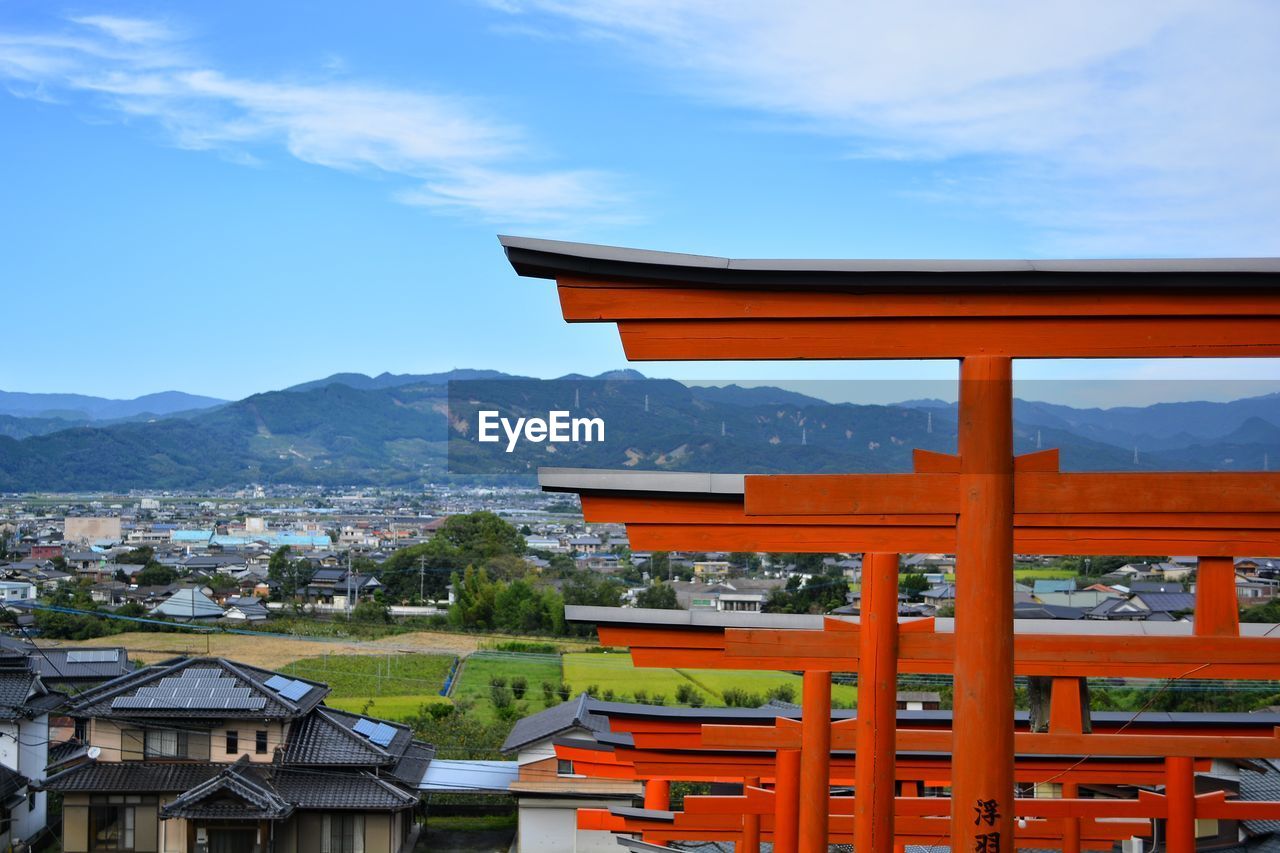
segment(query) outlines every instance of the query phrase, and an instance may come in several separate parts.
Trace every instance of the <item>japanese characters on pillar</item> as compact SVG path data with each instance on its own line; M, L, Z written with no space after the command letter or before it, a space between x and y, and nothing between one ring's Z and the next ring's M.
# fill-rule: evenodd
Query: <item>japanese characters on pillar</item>
M974 813L973 825L979 829L974 838L973 853L1001 853L1001 832L997 825L1001 816L999 810L999 803L994 799L978 799L973 808Z

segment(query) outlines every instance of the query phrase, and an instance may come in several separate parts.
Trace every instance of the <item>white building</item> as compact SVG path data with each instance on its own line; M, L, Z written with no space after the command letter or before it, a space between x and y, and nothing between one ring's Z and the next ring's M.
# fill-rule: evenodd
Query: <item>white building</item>
M514 853L616 853L620 847L611 832L577 829L577 809L582 808L603 808L628 803L643 794L642 784L634 781L590 778L575 773L571 762L557 759L553 743L559 739L594 740L596 731L608 731L607 719L590 712L590 697L583 695L518 721L502 747L504 753L516 755L519 776L506 789L516 796L518 808L518 834Z

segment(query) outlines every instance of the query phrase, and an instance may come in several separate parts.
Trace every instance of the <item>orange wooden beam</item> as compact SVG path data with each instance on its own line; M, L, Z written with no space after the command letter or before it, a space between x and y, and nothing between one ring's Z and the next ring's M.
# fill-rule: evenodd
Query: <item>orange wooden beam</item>
M673 288L564 277L556 282L564 319L570 322L614 322L622 320L667 319L671 320L848 318L933 317L1168 317L1280 316L1280 299L1275 294L1252 291L1200 293L1116 293L1100 300L1095 294L1002 292L968 293L859 293L828 291L797 292L792 289Z
M1162 318L1105 317L1062 318L1018 317L784 319L768 320L627 320L617 323L626 356L633 361L670 360L951 359L978 356L1012 358L1280 357L1280 320L1274 317L1209 317L1181 316Z
M1280 679L1280 637L1218 637L1016 634L1015 639L1015 670L1017 674L1067 677L1208 678L1252 680ZM601 643L612 646L629 646L635 666L792 671L812 668L845 673L857 671L859 659L856 637L820 631L753 629L729 629L726 633L704 632L699 647L681 645L679 630L671 640L628 641L626 628L600 626ZM899 671L910 673L952 673L955 635L919 633L901 637Z
M1014 510L1020 514L1164 514L1227 514L1222 527L1236 526L1231 514L1254 515L1280 513L1280 473L1138 472L1068 473L1023 470L1015 474ZM748 516L900 514L910 510L933 514L957 513L960 508L960 473L915 473L911 474L755 475L746 476L744 512Z
M1134 733L1103 734L1014 732L1010 729L1014 753L1018 755L1060 756L1255 758L1280 758L1280 736L1222 735L1177 735ZM754 750L796 748L801 743L800 722L780 717L774 726L752 726L707 724L702 726L702 747L709 749L726 750L737 749ZM900 729L895 738L896 751L946 753L952 751L955 738L950 730ZM857 744L855 719L831 723L831 748L839 750L854 749Z

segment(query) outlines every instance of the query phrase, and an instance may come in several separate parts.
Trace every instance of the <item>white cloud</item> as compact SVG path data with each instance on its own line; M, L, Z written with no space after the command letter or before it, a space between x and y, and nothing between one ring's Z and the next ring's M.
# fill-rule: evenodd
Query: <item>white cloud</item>
M375 172L401 178L406 185L395 196L403 202L504 223L578 223L622 218L616 207L627 198L610 176L583 169L539 169L522 164L535 159L522 129L487 115L479 106L459 97L332 80L332 68L323 82L242 78L193 59L171 27L152 20L97 15L72 19L70 29L57 33L0 33L0 78L16 96L47 99L85 94L104 109L121 117L153 119L168 132L176 145L195 150L217 150L236 162L260 163L254 152L278 145L299 160L334 169Z
M1280 5L1268 0L1050 0L1034 3L1006 0L862 2L827 0L491 0L490 5L532 25L568 27L581 37L606 40L649 62L688 95L779 117L796 129L846 137L853 156L937 161L936 197L1014 211L1041 229L1047 245L1067 252L1253 254L1280 253L1280 159L1274 155L1280 132ZM953 164L953 158L984 157L989 164L980 182Z

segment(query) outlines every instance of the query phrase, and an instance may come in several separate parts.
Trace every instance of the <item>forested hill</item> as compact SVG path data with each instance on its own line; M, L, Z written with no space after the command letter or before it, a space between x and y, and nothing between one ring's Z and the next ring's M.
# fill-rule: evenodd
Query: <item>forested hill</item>
M363 377L364 383L345 374L211 408L147 421L102 425L82 420L69 427L12 416L0 423L0 487L1 491L213 488L250 483L316 485L416 485L450 476L446 453L449 437L455 438L452 473L486 472L480 447L471 442L475 409L486 406L514 416L543 414L553 407L604 418L609 427L606 443L569 445L523 444L508 460L527 473L540 465L744 472L908 471L911 448L954 451L955 425L953 407L928 400L889 405L834 404L783 389L688 387L672 380L647 379L632 371L540 381L510 377L491 371L456 371L448 374ZM1229 403L1183 403L1118 410L1088 410L1019 401L1015 409L1018 452L1044 447L1061 447L1064 468L1072 470L1258 470L1280 462L1280 394ZM452 420L447 380L456 379Z

